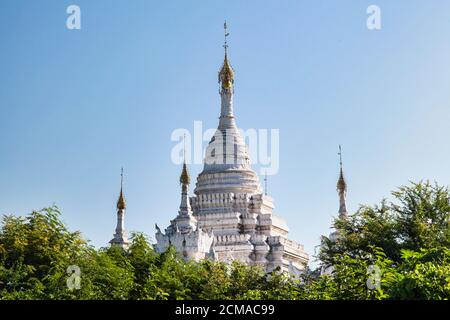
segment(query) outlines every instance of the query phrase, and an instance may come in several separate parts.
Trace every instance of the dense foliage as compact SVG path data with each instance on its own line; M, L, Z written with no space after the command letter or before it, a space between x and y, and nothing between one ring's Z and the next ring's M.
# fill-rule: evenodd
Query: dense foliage
M421 183L403 187L393 194L397 201L391 203L384 201L377 207L364 206L346 220L337 220L335 224L340 236L334 243L324 236L319 257L322 270L328 270L327 274L320 275L319 270L306 272L297 280L279 272L267 274L257 267L252 267L236 262L230 265L206 260L198 262L185 262L172 247L163 254L156 253L144 234L133 233L130 246L126 251L119 248L102 248L97 250L88 244L78 232L70 232L61 221L58 208L53 207L33 212L26 217L4 216L0 232L0 299L7 299L446 299L450 296L449 203L449 190L429 183ZM81 272L79 288L68 289L75 275L67 272L68 266L78 266Z
M381 299L448 299L450 295L450 192L448 188L427 182L401 187L392 194L395 200L391 202L384 200L378 206L361 206L357 212L346 219L336 219L335 224L338 235L336 242L323 236L319 257L323 269L333 270L330 277L322 277L313 281L315 285L323 286L327 288L321 298L354 299L376 298ZM379 287L367 291L367 279L379 278ZM372 268L377 268L379 276L374 276Z

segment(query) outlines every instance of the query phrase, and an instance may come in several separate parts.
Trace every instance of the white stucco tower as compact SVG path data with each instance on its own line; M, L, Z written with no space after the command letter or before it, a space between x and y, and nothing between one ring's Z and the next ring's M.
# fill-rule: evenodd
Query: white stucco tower
M221 107L218 127L206 150L203 171L198 175L193 195L186 207L192 207L192 213L189 217L190 221L198 226L197 228L190 227L185 237L193 232L200 230L212 237L211 249L208 255L203 248L202 256L222 261L238 260L253 265L259 265L269 272L278 267L281 271L296 272L304 269L308 261L308 255L304 250L303 246L287 238L288 230L287 223L273 212L274 206L272 198L262 192L257 174L252 170L246 146L237 127L233 111L234 73L228 59L226 36L228 35L225 23L225 52L224 61L218 75L220 87ZM166 247L166 238L168 234L174 234L169 226L164 236L159 229L156 236L158 242L156 248L160 250ZM185 248L172 240L172 244L178 249L181 253ZM207 243L205 236L202 243ZM182 192L182 204L184 198Z

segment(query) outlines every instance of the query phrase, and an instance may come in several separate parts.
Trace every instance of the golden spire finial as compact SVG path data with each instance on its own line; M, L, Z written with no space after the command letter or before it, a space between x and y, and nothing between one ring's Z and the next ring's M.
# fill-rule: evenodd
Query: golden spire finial
M125 199L123 193L123 166L121 169L121 185L119 198L117 202L117 208L118 210L122 210L126 209L126 204Z
M229 33L227 30L227 24L225 20L224 25L224 44L223 46L225 50L224 61L223 65L219 73L219 83L221 83L222 89L223 90L231 90L232 87L234 82L234 72L231 66L228 61L227 52L228 47L227 40L228 35L229 37Z
M188 172L186 163L183 163L183 167L182 172L180 178L180 183L183 185L189 185L190 183L190 177Z
M190 177L187 169L186 160L186 140L185 142L186 137L185 134L183 138L184 140L184 150L183 148L184 156L183 167L182 172L180 176L180 183L184 186L186 186L190 184Z
M337 189L340 193L342 192L346 192L347 188L346 182L343 174L342 155L342 149L340 144L339 146L339 150L338 154L340 159L340 173L339 178L337 184Z

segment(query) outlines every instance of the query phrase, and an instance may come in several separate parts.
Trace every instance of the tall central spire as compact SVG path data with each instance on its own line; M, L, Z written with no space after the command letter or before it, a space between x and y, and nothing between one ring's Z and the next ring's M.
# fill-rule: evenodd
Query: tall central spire
M229 34L226 21L224 24L224 59L223 64L218 74L218 79L220 86L221 107L218 127L214 135L211 139L205 153L204 169L197 179L197 183L194 192L196 195L217 192L223 193L226 192L256 193L260 192L259 182L255 172L251 169L250 160L245 143L240 131L237 126L234 114L233 100L234 86L234 72L228 59L228 40Z
M228 60L228 45L227 38L229 34L226 21L225 20L224 27L224 61L222 67L219 72L218 80L221 85L220 93L221 97L221 107L220 120L218 129L222 131L231 128L237 130L234 117L233 110L234 72Z

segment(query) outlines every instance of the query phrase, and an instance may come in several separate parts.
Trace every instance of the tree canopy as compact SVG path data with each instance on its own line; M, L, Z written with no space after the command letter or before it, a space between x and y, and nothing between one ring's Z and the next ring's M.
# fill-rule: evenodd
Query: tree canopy
M322 269L332 270L322 275L319 270L308 270L297 279L276 270L268 274L258 267L246 265L235 261L231 264L208 260L196 261L185 261L172 246L165 253L157 253L143 233L132 233L130 246L126 250L116 247L96 249L87 242L79 232L71 232L62 221L61 214L56 206L33 212L24 217L14 216L4 216L0 227L0 299L349 299L448 299L450 295L450 234L449 229L450 207L450 194L447 188L425 182L402 187L393 193L394 201L383 200L380 204L373 206L363 206L347 219L334 221L338 236L335 242L323 236L319 257ZM72 281L79 276L79 286L69 286L77 283ZM79 267L80 274L69 273Z

